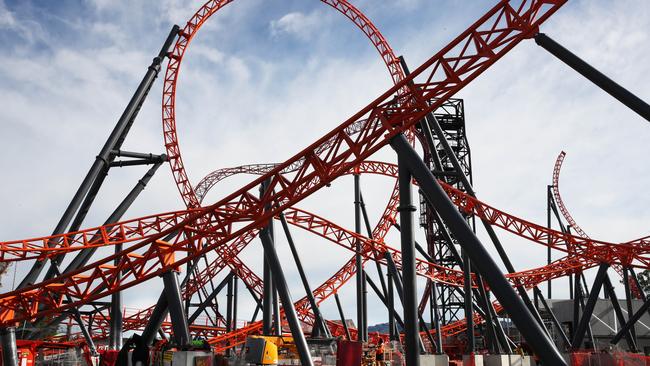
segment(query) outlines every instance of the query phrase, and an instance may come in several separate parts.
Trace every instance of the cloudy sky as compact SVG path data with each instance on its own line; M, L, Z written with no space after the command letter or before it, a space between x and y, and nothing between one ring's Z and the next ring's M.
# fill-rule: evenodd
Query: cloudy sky
M173 23L183 25L203 1L0 1L0 141L3 153L0 168L5 173L0 198L0 240L49 235ZM279 161L290 156L337 125L391 85L389 75L370 42L344 17L319 1L244 0L228 6L210 19L190 46L180 75L177 112L181 148L191 181L196 182L213 169L250 163ZM482 201L542 225L546 220L546 186L550 184L554 161L561 150L568 152L561 181L562 196L575 219L591 237L618 243L647 235L650 176L646 172L645 160L650 153L650 125L533 43L524 42L458 95L465 99L468 134L472 151L475 188ZM649 53L650 7L645 0L601 1L571 1L543 26L542 30L643 99L650 100ZM361 0L352 1L377 25L398 55L404 55L413 69L438 50L492 6L495 1ZM125 144L124 150L163 153L160 112L161 80L157 81ZM330 276L351 254L311 235L293 230L314 286ZM299 204L348 228L353 228L352 179L342 177L328 189ZM126 216L130 217L183 208L168 167L164 165ZM112 170L84 226L99 225L145 170L139 167ZM546 249L505 233L501 235L518 270L544 264ZM383 178L363 177L363 190L374 222L383 210L392 181ZM161 284L153 280L146 289L129 290L125 306L139 309L153 303ZM240 176L221 183L206 199L211 203L252 178ZM254 270L261 269L260 245L256 240L242 255ZM14 272L18 283L27 266L22 264L2 278L2 293L12 288ZM285 260L294 298L302 297L294 266ZM352 285L341 290L349 317L353 317ZM385 311L371 305L370 323L385 321ZM326 316L336 318L335 306L329 301L323 306ZM564 281L554 286L559 297L567 295ZM378 157L394 162L394 154L388 149ZM280 255L287 259L286 244L280 242ZM397 247L394 232L387 239Z

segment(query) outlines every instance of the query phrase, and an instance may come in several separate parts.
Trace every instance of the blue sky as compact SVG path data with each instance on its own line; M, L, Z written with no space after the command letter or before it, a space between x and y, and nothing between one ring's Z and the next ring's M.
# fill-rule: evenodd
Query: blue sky
M202 1L0 1L0 96L3 106L0 116L0 139L4 152L0 168L6 174L0 194L0 240L48 235L173 23L183 24L200 5ZM338 124L390 86L390 78L372 46L347 19L318 1L244 0L227 6L207 23L193 43L184 62L179 83L178 117L181 146L190 178L194 183L214 168L285 159ZM650 177L644 164L649 152L649 124L530 42L523 43L459 94L466 100L467 127L473 154L475 189L482 200L537 223L544 223L546 185L550 183L553 163L560 150L568 151L561 183L567 206L583 229L593 237L616 242L647 235ZM571 1L541 29L644 99L650 100L649 54L650 6L643 0L612 1ZM375 23L398 54L405 55L412 68L438 50L493 5L493 1L367 0L353 2ZM125 145L126 150L163 153L160 120L161 81L157 81ZM351 179L341 178L328 190L306 200L299 205L353 228ZM299 246L311 271L314 285L329 277L351 254L296 230ZM127 217L177 209L182 206L168 168L164 165ZM136 169L113 171L87 221L87 226L99 224L144 171ZM526 269L543 264L545 249L502 233L516 268ZM371 218L381 214L390 181L364 177L365 197L378 197L369 204ZM131 290L127 306L142 307L153 302L160 284L150 283L146 292ZM212 202L251 178L239 176L221 184L208 198ZM262 268L258 242L243 254L254 269ZM371 322L383 321L383 310L372 310ZM395 160L390 149L379 154L380 159ZM337 315L330 303L323 308L329 318ZM295 299L302 295L297 281L292 282ZM288 262L287 273L295 277L295 268ZM1 291L11 287L11 272ZM350 316L354 298L347 296Z

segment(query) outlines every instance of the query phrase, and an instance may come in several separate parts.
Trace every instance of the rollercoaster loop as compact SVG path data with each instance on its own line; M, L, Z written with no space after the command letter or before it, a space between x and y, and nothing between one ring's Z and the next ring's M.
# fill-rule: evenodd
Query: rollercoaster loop
M175 129L174 104L175 82L183 55L192 37L209 16L231 1L209 1L187 24L176 43L167 71L163 97L163 115L166 145L175 178L182 196L190 209L142 218L59 236L63 247L58 251L70 251L88 247L141 241L124 251L52 280L0 295L0 324L5 325L18 321L55 313L86 303L143 282L212 251L223 254L223 262L231 263L237 256L230 248L250 242L265 222L283 212L294 212L292 223L310 223L315 216L295 208L294 204L340 176L359 169L370 155L386 145L391 138L407 131L425 115L439 106L522 40L530 37L546 19L566 1L523 2L516 9L507 1L502 1L453 42L345 123L286 162L259 169L260 177L236 192L210 206L202 207L195 191L189 184L182 162ZM465 213L483 218L495 225L541 244L550 241L554 248L569 253L568 243L575 249L573 257L536 270L523 271L509 276L523 281L534 273L566 273L602 262L648 267L646 239L616 245L548 230L495 209L449 186L444 186L445 190L454 203ZM48 257L57 250L45 250L43 239L2 243L2 254L18 256L22 253L38 253L38 258ZM251 193L261 182L271 180L271 188L266 195L260 198ZM381 240L366 238L363 254L381 247ZM428 272L431 265L441 271L452 271L421 260L432 279L439 280L441 274ZM183 232L171 243L163 243L158 240L175 231ZM346 240L365 240L362 235L349 232ZM186 251L188 256L169 259L172 253ZM342 2L323 1L338 9ZM72 297L71 302L63 303L63 294ZM371 39L381 39L379 33L373 31ZM262 209L269 203L274 203L269 211ZM98 233L100 238L95 241L88 238ZM399 65L386 63L390 67L400 70ZM453 279L443 283L457 284L457 279ZM365 254L367 261L378 259ZM115 258L120 260L116 266L112 264ZM380 53L387 49L376 46Z

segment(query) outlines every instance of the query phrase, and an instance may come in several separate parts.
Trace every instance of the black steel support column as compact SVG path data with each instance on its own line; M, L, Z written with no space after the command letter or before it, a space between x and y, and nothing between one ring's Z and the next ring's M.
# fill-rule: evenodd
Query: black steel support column
M105 219L104 225L108 225L116 222L120 220L146 186L162 163L157 163L148 170L116 208L106 220ZM66 273L77 269L87 264L90 259L97 249L96 247L82 250L73 259L63 272ZM98 232L91 238L90 242L94 241L102 236L101 232Z
M345 332L347 340L350 341L352 340L350 333L345 316L343 310L338 294L339 293L335 293L334 295L342 325L343 325Z
M112 158L111 151L119 148L127 134L137 114L160 70L162 61L166 56L173 41L176 37L180 28L174 25L157 57L154 58L146 73L128 104L82 182L53 231L52 236L68 231L76 231L81 224L101 184L95 184L100 174L104 175ZM47 259L37 260L16 289L21 289L35 282L45 266ZM63 257L58 255L51 263L59 264ZM73 226L67 229L76 212L78 212ZM51 246L57 245L56 240L47 244ZM102 176L99 180L104 181Z
M355 258L356 268L356 303L357 307L356 311L357 317L357 327L358 331L357 338L360 341L367 341L364 338L365 332L364 315L363 310L364 306L363 301L363 263L361 253L361 244L360 240L356 240L356 244L355 248L356 252ZM360 178L359 174L354 174L354 192L355 232L361 234L361 210L360 187Z
M609 298L611 302L616 316L618 320L621 325L625 324L627 321L624 316L612 283L610 278L606 275L605 279L603 284L605 292L609 294ZM633 352L637 352L636 338L633 336L632 329L635 327L632 327L629 332L625 333L626 340L628 344L629 349ZM631 318L633 313L628 311L628 318Z
M110 319L109 344L110 349L115 350L120 350L122 347L123 332L122 305L122 295L121 291L111 294ZM115 245L115 254L122 252L122 244ZM116 274L118 284L119 283L122 273L118 271ZM114 259L114 264L117 265L120 260L119 257Z
M144 340L145 344L149 345L153 344L157 333L169 312L168 307L168 303L165 291L163 290L159 297L150 317L142 333L142 337Z
M575 336L577 327L580 317L580 299L582 295L580 279L580 273L574 273L574 283L573 290L574 288L573 303L573 314L572 329L572 333L571 337L573 338Z
M235 272L231 271L217 286L198 306L197 308L188 319L188 323L191 324L195 321L206 308L211 305L222 289L228 285L235 275Z
M632 294L630 286L630 278L628 274L628 269L623 267L623 281L625 290L626 300L626 305L628 316L628 318L632 316L633 312L632 299ZM637 338L636 334L635 327L632 327L630 331L632 337L635 344L634 348L636 348L636 344ZM639 291L643 291L642 288L639 288Z
M226 304L226 320L225 318L226 332L228 333L233 330L232 326L233 318L233 281L234 277L231 277L227 283ZM224 354L228 357L231 355L231 350L229 347Z
M18 352L16 344L16 340L15 327L6 327L4 328L0 328L0 344L2 352L2 366L18 366Z
M575 332L572 343L574 349L580 348L583 340L597 301L599 293L606 275L609 265L603 262L600 266L592 287L590 294Z
M547 227L550 231L552 226L551 217L551 206L553 198L552 194L552 190L553 186L549 185L547 187ZM551 265L552 257L551 246L550 244L551 238L549 235L548 239L547 245L548 243L547 250L547 265ZM552 281L550 278L547 282L547 296L550 300L552 297Z
M361 209L365 227L367 232L367 237L371 239L373 238L373 233L371 227L370 222L362 192L360 190L360 201ZM380 262L378 261L374 261L384 297L388 296L387 295L387 290L383 273Z
M473 354L475 350L475 346L473 310L472 294L471 271L471 263L467 255L466 250L462 250L463 262L464 266L463 270L464 278L464 304L466 322L467 354Z
M431 322L436 330L435 338L436 354L443 354L441 329L439 316L437 302L437 284L433 281L431 281L430 302Z
M270 267L267 260L264 260L263 267L263 302L262 311L263 315L262 319L263 325L263 335L273 335L273 311L275 307L273 303L273 281ZM263 232L269 232L271 243L272 246L274 240L272 226L272 220L270 220L268 225L260 231L260 239ZM260 196L264 195L268 186L269 182L266 181L262 183L260 190Z
M536 286L532 289L536 293L542 304L551 317L553 323L565 343L567 347L571 347L571 342L568 337L566 333L553 312L552 309L542 295L541 290Z
M417 300L416 263L416 252L414 240L413 215L415 208L412 202L411 177L411 173L402 157L398 155L398 175L400 203L398 209L399 214L402 258L403 302L404 316L404 336L406 356L405 358L407 366L419 366L420 362L418 349L419 335Z
M296 266L313 313L315 317L314 328L320 328L324 337L328 338L331 336L324 318L314 297L303 267L287 222L283 213L279 213L280 220Z
M258 303L255 309L252 317L250 323L252 323L256 321L257 317L258 314L261 309L261 307L260 303Z
M616 345L622 338L625 334L629 332L631 328L635 326L635 324L639 321L646 311L650 311L650 299L648 299L639 310L631 316L629 320L625 323L612 339L610 342L612 345Z
M187 318L183 303L181 292L176 273L175 271L168 271L163 274L164 290L170 314L175 343L179 346L188 345L191 340Z
M366 277L367 279L367 274L364 269L363 274L363 285L362 289L363 299L363 309L362 307L363 315L364 325L362 329L363 335L362 339L367 342L368 340L368 320L367 313L368 315L367 302L367 296L368 292L367 288L367 284Z
M645 119L650 121L650 106L645 102L626 89L609 78L545 34L539 32L535 37L535 42L543 48L552 54L596 85Z
M270 234L268 231L265 230L260 233L261 240L264 248L264 254L271 270L274 283L283 306L285 316L293 337L297 349L300 357L301 365L306 366L314 366L313 362L311 358L309 349L293 304L286 280ZM278 323L279 328L282 326Z
M389 273L392 272L392 276L390 278L392 282L388 284L389 288L394 285L403 308L404 309L405 292L403 283L402 282L402 278L392 257L390 252L385 252L385 257ZM424 344L418 333L417 335L421 353L427 352L425 347ZM417 292L416 295L416 310L415 314L417 315L420 322L424 322L424 321L417 311ZM404 324L402 326L404 332L406 332Z
M566 365L565 361L545 331L522 300L511 286L496 264L457 209L443 190L425 164L403 135L399 134L392 138L391 145L396 151L399 157L419 183L421 189L429 203L436 209L445 223L467 253L470 259L481 273L500 302L524 337L544 363L550 365Z
M634 267L628 267L629 273L635 284L640 293L641 298L644 302L648 299L643 289L633 268ZM632 314L628 314L628 319L631 315Z
M389 311L393 316L394 321L396 321L399 326L403 328L404 324L398 312L396 312L394 308L389 308L388 299L384 297L381 293L381 291L370 277L366 274L365 278L366 282L370 285L373 290L382 303L386 306Z
M273 299L272 303L273 307L273 335L278 336L282 336L282 326L280 314L280 301L276 285L274 280L273 285L273 292L272 290L273 295L272 299Z
M98 353L92 337L90 331L90 327L88 327L84 324L80 313L78 309L73 309L73 317L79 326L85 341L86 341L88 347L91 355L95 356L99 354Z
M237 330L238 297L238 278L235 273L232 279L233 287L233 299L232 320L232 330Z
M487 328L488 340L489 348L491 353L495 354L499 354L503 353L499 340L497 336L497 332L495 328L495 321L490 310L491 305L488 299L486 290L481 277L477 272L475 275L478 286L479 294L480 295L478 300L484 308L485 318L485 327Z
M226 328L226 332L231 332L232 330L232 310L233 304L232 300L233 296L233 287L232 278L230 278L230 279L227 283L227 290L226 299L227 297L226 306L226 317L225 322Z
M387 302L389 322L389 338L391 341L395 340L399 340L398 334L395 323L395 315L396 313L394 305L394 287L392 277L392 271L389 269L387 272Z

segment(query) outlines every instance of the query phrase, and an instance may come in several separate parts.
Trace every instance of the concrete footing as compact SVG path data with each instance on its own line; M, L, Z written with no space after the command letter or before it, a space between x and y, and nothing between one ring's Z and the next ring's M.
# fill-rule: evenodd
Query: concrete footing
M440 355L420 355L420 366L448 366L449 364L449 358L446 354L442 354Z
M536 362L534 361L532 356L510 355L509 354L510 361L510 365L513 366L535 366Z
M502 354L498 355L485 355L484 358L484 365L487 366L509 366L510 364L510 360L509 355L505 354Z
M463 355L463 366L484 366L484 359L483 355Z
M502 355L484 355L484 365L487 366L533 366L534 364L531 356L523 356L515 354L511 354L509 355L506 354Z

